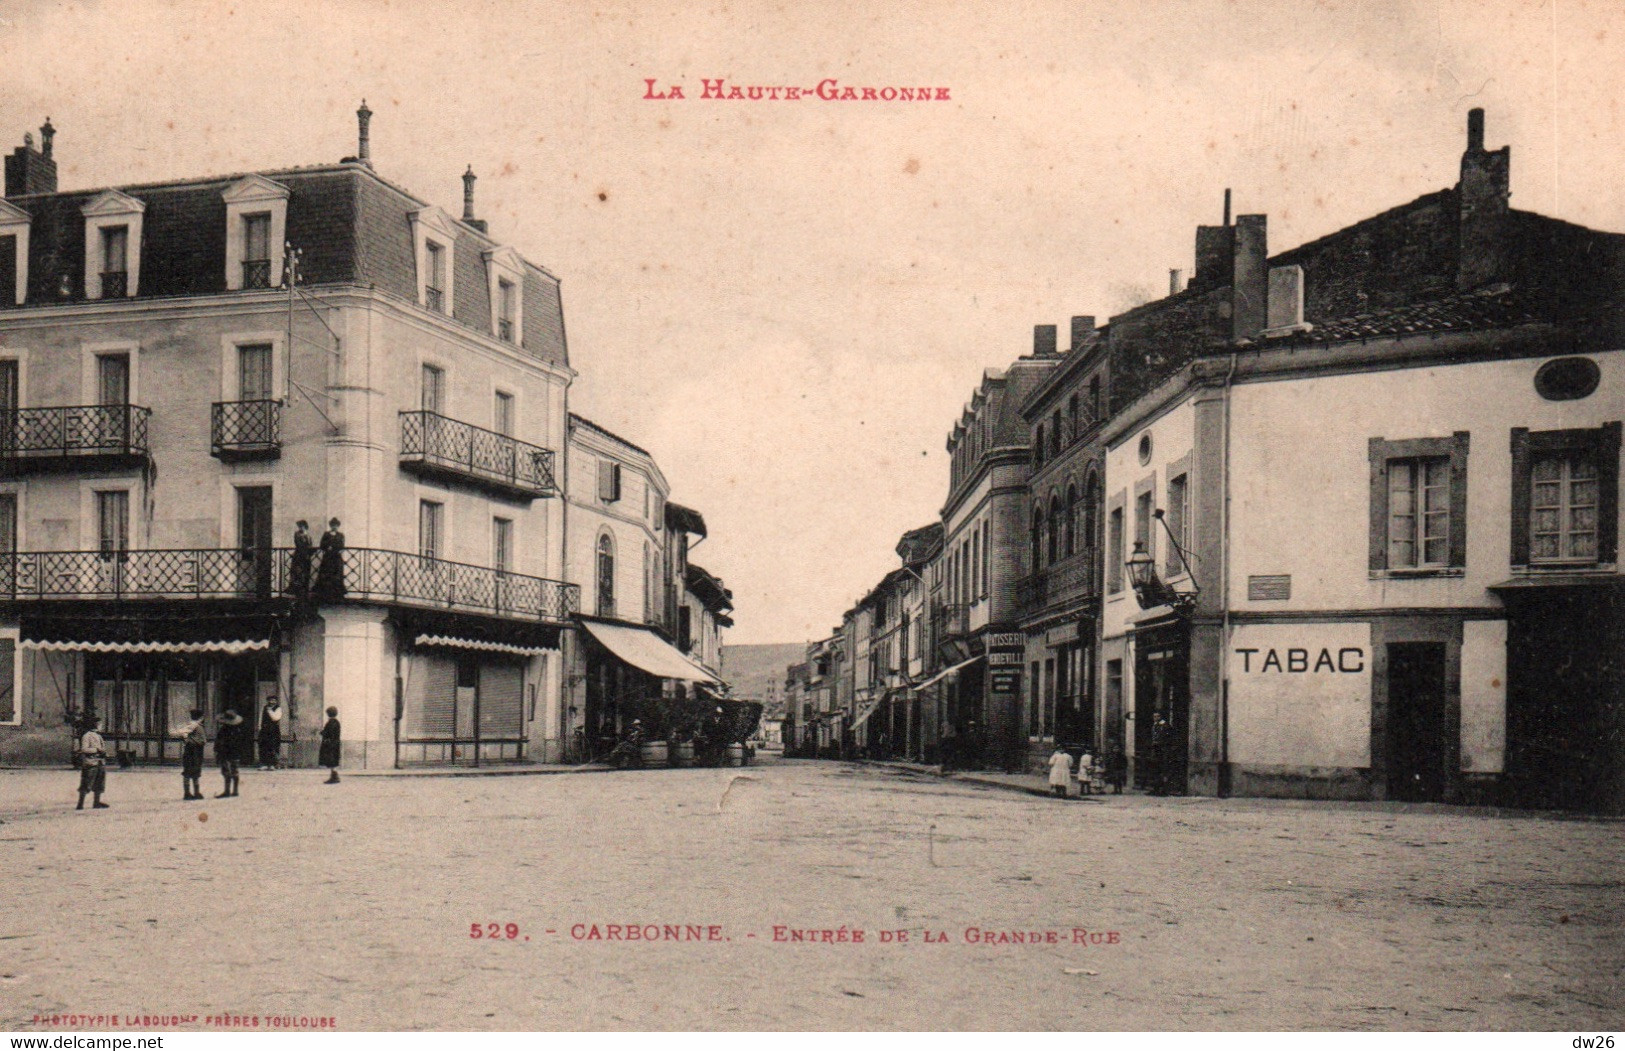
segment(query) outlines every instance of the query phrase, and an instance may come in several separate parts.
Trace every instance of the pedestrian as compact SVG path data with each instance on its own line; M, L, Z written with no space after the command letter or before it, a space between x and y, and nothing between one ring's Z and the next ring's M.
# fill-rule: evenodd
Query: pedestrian
M1115 795L1122 795L1127 778L1127 765L1125 752L1121 746L1114 742L1108 748L1106 760L1107 778L1111 784Z
M340 529L340 520L334 516L329 523L329 528L320 539L321 560L316 574L316 590L318 598L325 602L335 602L342 598L346 592L343 568L343 553L345 549L345 538Z
M321 732L321 742L319 754L319 765L327 767L331 773L325 784L339 783L340 779L337 769L341 761L341 725L338 719L338 711L336 707L329 706L326 710L327 720Z
M273 697L267 701L262 711L257 738L259 766L260 770L268 771L278 769L280 758L282 713L279 698Z
M1080 797L1093 793L1094 787L1094 758L1091 752L1085 751L1079 756L1077 766L1078 793Z
M80 766L80 781L76 809L84 809L86 794L93 795L93 808L108 808L109 804L102 802L102 796L105 790L105 744L99 732L102 724L99 716L90 713L82 724L83 732L77 743Z
M308 598L311 586L311 573L315 546L306 520L299 520L296 525L289 571L289 591L299 599Z
M1172 728L1166 714L1159 713L1153 724L1151 737L1153 770L1152 786L1152 794L1162 796L1169 794L1170 789L1172 757Z
M216 733L215 746L216 757L223 780L223 790L216 798L236 797L239 793L239 766L243 745L243 727L246 721L235 711L229 709L221 715Z
M189 713L189 721L173 731L174 735L181 738L183 743L182 756L183 800L203 799L200 782L207 739L202 723L203 713L202 709L192 709Z
M1056 798L1064 799L1068 798L1068 787L1071 777L1072 757L1063 749L1058 744L1048 761L1049 771L1049 785Z

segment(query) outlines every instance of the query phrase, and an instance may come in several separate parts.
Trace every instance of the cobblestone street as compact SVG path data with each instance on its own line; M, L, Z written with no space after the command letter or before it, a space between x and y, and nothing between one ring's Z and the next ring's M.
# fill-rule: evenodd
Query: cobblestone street
M338 1029L1603 1029L1619 1026L1625 953L1625 824L1430 808L1130 796L1063 803L886 768L775 761L751 769L600 773L585 776L362 778L324 787L320 771L246 772L238 799L183 801L176 771L112 772L106 811L72 811L75 776L67 771L0 771L0 857L10 898L0 934L0 1016L6 1029L92 1027L31 1024L54 1013L193 1016L229 1015L333 1020ZM722 941L586 941L571 934L642 924L715 926ZM968 943L967 929L1056 933L1057 944ZM775 930L863 930L863 943L775 942ZM471 938L473 925L497 924L498 938ZM908 943L880 942L882 931L906 931Z

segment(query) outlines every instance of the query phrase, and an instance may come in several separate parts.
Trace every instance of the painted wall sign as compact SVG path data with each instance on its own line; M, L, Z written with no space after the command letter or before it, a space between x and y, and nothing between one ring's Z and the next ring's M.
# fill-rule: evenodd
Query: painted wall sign
M1021 668L1018 666L1013 668L998 668L990 671L990 692L998 694L1020 693L1022 675Z
M1014 651L995 651L988 654L989 665L1009 665L1020 666L1023 661L1023 653Z
M1364 647L1338 647L1335 652L1329 647L1321 647L1318 651L1303 647L1289 647L1285 649L1249 647L1236 647L1235 652L1242 662L1242 672L1304 674L1332 673L1359 674L1366 670L1366 653Z
M1080 626L1074 622L1054 627L1048 630L1045 639L1047 645L1053 647L1080 639Z
M987 643L990 648L1006 648L1023 649L1026 641L1025 636L1020 633L998 633L987 636Z
M1235 627L1226 662L1229 691L1230 753L1233 762L1273 767L1369 767L1373 678L1370 624L1362 623L1250 624Z

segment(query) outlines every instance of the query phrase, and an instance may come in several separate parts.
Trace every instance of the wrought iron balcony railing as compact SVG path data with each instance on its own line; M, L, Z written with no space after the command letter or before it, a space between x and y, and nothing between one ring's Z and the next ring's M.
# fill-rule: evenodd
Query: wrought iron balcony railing
M444 294L441 289L430 286L425 288L425 299L427 308L438 313L444 313Z
M1098 601L1100 595L1099 572L1100 561L1098 548L1085 548L1017 582L1016 597L1021 615L1033 615L1049 609L1057 609L1073 604L1082 604Z
M27 552L0 555L0 601L55 600L144 600L312 598L323 603L348 601L478 613L561 624L579 610L579 587L563 582L395 551L353 548L339 552L339 572L323 571L323 553L315 552L307 565L295 564L292 549L225 549Z
M401 468L423 474L471 483L507 496L525 500L556 495L553 451L425 410L401 411Z
M148 423L151 413L149 408L130 405L107 405L17 409L0 412L0 470L11 472L68 467L94 459L100 467L110 463L131 465L144 461L148 455Z
M509 319L503 318L498 320L498 336L500 340L507 342L513 342L513 322Z
M968 635L970 631L969 626L969 606L964 604L947 604L936 607L933 617L935 623L937 639L943 639Z
M271 261L266 258L256 260L244 260L242 264L243 270L242 288L247 289L267 289L271 287Z
M100 274L101 298L105 299L126 297L128 293L128 273L124 271L105 271Z
M272 459L280 456L280 417L283 404L280 400L254 400L235 402L217 402L212 405L211 432L211 455L224 460Z

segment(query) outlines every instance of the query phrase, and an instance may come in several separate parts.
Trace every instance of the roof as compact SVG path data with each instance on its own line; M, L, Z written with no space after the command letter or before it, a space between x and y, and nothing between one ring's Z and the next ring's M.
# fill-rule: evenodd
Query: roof
M944 543L945 526L938 521L905 532L897 544L896 552L905 565L918 565L928 561L940 551Z
M665 507L665 524L669 529L696 535L703 538L707 536L707 529L703 518L699 512L669 500Z
M1547 323L1557 320L1547 303L1501 283L1478 291L1447 296L1415 304L1361 314L1318 325L1306 332L1266 338L1263 342L1337 342L1362 339L1512 327L1525 324Z
M731 591L725 587L720 579L698 565L690 563L687 568L684 585L712 612L719 615L719 622L723 619L720 614L733 609Z
M570 423L574 426L578 426L594 432L629 449L652 459L652 454L643 448L587 418L571 411L569 415Z

